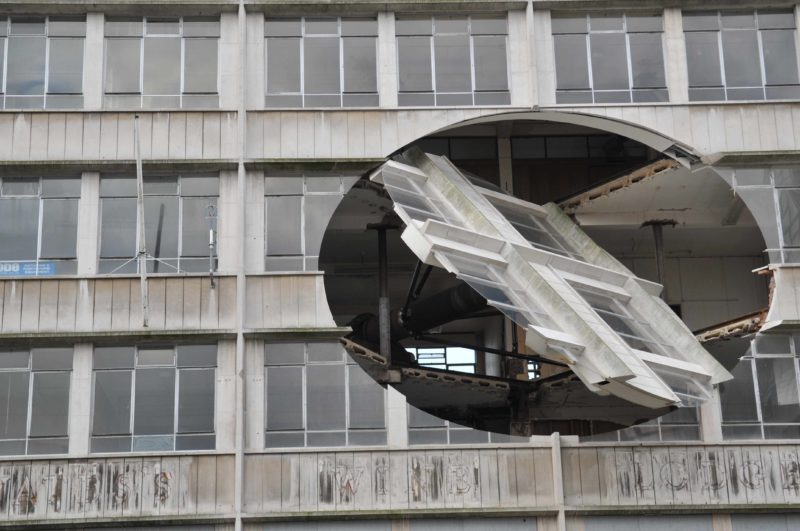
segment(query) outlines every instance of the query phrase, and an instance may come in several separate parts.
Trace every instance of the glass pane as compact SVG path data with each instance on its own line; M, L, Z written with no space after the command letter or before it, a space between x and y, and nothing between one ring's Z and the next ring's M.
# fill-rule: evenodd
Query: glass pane
M574 89L589 89L587 52L585 35L580 34L576 35L554 35L554 46L556 66L557 89L563 90Z
M216 436L212 434L213 435L178 435L175 439L175 450L179 451L182 450L211 450L215 448Z
M774 28L790 29L795 28L794 14L791 10L779 11L768 11L758 10L757 14L758 24L759 28L763 29Z
M627 31L629 32L661 32L663 27L662 22L662 17L659 15L646 15L640 16L626 15Z
M761 85L760 59L758 54L757 33L753 31L722 31L722 41L726 81L726 85L730 87L752 87Z
M44 94L46 39L43 35L33 37L9 37L8 42L8 51L6 79L6 93L12 95L39 95Z
M409 16L409 17L396 18L395 27L396 35L432 35L432 21L431 17Z
M469 43L469 37L456 35L454 36L434 36L435 58L436 86L437 92L467 92L472 91Z
M85 18L77 18L73 19L69 18L60 18L50 17L48 23L48 35L52 37L57 36L71 37L76 36L81 37L85 36L86 31L85 30L86 25Z
M50 39L50 46L49 71L47 93L61 94L82 93L83 52L83 39Z
M45 21L44 17L13 17L11 20L11 35L43 35L45 32Z
M5 352L0 352L0 368L6 369L7 368L19 368L26 369L30 367L30 355L28 351L9 351Z
M220 37L220 22L219 18L187 18L185 17L183 21L183 37Z
M153 35L177 35L180 31L180 21L177 19L172 19L146 18L146 34Z
M301 229L301 196L283 196L281 197L266 197L266 204L266 249L267 255L291 255L302 254Z
M162 435L160 436L139 436L133 438L133 446L132 450L135 452L157 452L172 451L174 447L174 435Z
M775 85L789 85L798 83L798 72L794 30L774 30L761 32L766 80L766 84Z
M92 423L92 435L130 434L131 380L132 371L101 371L95 373L93 425Z
M745 13L727 13L723 12L721 15L722 25L723 29L740 29L755 28L755 20L753 12L750 11Z
M719 50L716 32L704 32L700 33L685 33L689 86L694 87L713 87L722 85L720 67Z
M106 39L106 60L105 93L140 93L140 39Z
M41 348L32 350L32 370L71 370L73 365L73 347L66 348Z
M181 369L180 374L178 429L178 433L208 433L214 431L215 374L215 369Z
M151 196L144 199L145 233L147 253L155 257L169 258L178 256L178 197ZM156 263L154 273L161 270Z
M345 429L345 366L318 365L307 366L307 429L315 430Z
M399 88L400 92L432 91L432 81L430 37L403 37L397 39L398 51Z
M41 184L41 196L47 198L66 197L79 198L81 193L81 178L43 178Z
M141 36L143 32L143 22L141 18L107 18L105 24L105 36Z
M505 35L507 32L507 16L483 15L474 15L470 17L470 33L473 35Z
M385 428L385 408L384 401L385 393L383 388L358 366L348 366L349 380L350 428Z
M217 93L217 70L218 56L217 49L218 39L185 39L184 76L184 93Z
M592 69L595 90L624 90L629 88L628 80L626 44L624 34L590 34Z
M24 438L26 436L28 404L28 389L30 373L26 371L18 372L0 372L0 439Z
M38 179L12 178L4 178L2 181L2 196L38 196L40 188Z
M68 445L69 441L67 437L63 437L59 438L31 439L28 443L28 449L27 453L30 455L58 454L64 454L68 452Z
M482 91L503 91L508 89L508 84L506 50L506 38L502 36L473 37L473 45L475 76L475 90Z
M178 359L178 367L216 367L217 363L217 344L209 344L207 345L185 345L177 347Z
M339 38L304 38L304 88L306 94L336 94L340 93L339 62Z
M133 368L135 359L135 349L132 347L94 347L94 357L93 366L95 370L100 369L129 368Z
M585 33L588 31L587 18L586 16L556 16L558 15L552 17L551 21L552 31L553 34L573 33Z
M341 19L341 34L344 36L377 36L377 21L374 19Z
M209 229L210 231L208 215L210 208L215 209L217 202L216 198L182 198L182 245L181 256L198 257L209 255Z
M663 60L662 37L660 33L629 34L633 88L659 88L666 87Z
M344 351L339 343L318 342L320 343L312 342L307 344L308 362L341 362L344 358Z
M376 39L371 37L363 37L359 38L343 38L343 47L344 92L357 93L369 93L377 91L376 68Z
M68 419L70 380L70 372L34 373L31 408L30 436L34 437L41 436L66 436L68 432Z
M127 452L131 451L131 439L130 435L125 437L92 437L90 443L91 447L90 451L94 453Z
M304 179L301 177L265 177L265 195L302 195L304 190L303 187Z
M42 201L43 206L41 244L40 258L75 258L77 245L78 205L79 199L47 199Z
M102 176L100 183L100 197L136 197L137 193L137 186L135 177L131 176L112 177Z
M175 369L169 368L160 368L158 369L138 369L135 374L136 380L136 391L134 417L134 435L157 435L174 433Z
M271 431L282 430L303 429L303 367L271 367L266 370L266 430Z
M795 360L791 358L763 358L755 360L758 379L759 393L761 401L762 418L763 422L800 422L800 401L798 397L797 378L795 367Z
M39 219L39 198L21 198L17 199L5 198L0 200L0 260L35 260L37 256L37 243Z
M137 354L137 366L144 366L169 365L171 366L175 364L175 352L173 348L139 348Z
M180 38L144 38L143 94L169 95L180 94L180 81L181 43Z
M341 196L337 195L310 195L306 197L305 242L305 254L308 256L318 256L325 231L332 216L341 201Z
M778 198L783 245L787 247L796 247L800 246L800 189L780 189L778 192Z
M266 81L268 94L297 93L301 91L300 82L301 76L300 71L301 67L300 52L301 39L272 38L267 40L266 47Z
M426 428L443 426L445 425L445 421L419 409L409 405L408 408L408 426L414 428Z
M265 347L265 365L299 365L305 363L305 343L267 343Z
M135 199L125 198L106 198L101 201L101 241L100 256L106 258L120 257L130 258L136 255L136 222L137 216Z

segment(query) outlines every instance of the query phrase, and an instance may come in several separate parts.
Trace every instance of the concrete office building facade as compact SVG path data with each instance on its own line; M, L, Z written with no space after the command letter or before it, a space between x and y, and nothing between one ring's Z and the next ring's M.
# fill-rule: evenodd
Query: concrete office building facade
M800 151L799 6L788 2L546 0L393 2L277 2L265 1L3 2L0 16L3 109L0 113L0 408L0 526L53 528L152 527L243 529L472 529L499 526L515 529L795 529L800 523L800 268ZM523 200L556 201L601 245L639 276L666 284L666 300L703 341L718 341L734 376L700 406L622 431L592 436L499 437L440 421L409 407L403 395L372 382L338 344L358 301L377 298L371 257L347 256L347 237L366 240L348 227L340 206L370 171L410 143L441 154ZM137 264L136 128L143 160L145 232L149 249L146 306ZM648 226L664 222L666 253L660 278ZM442 348L438 365L479 373L478 355L460 363ZM215 225L214 275L209 275L208 224Z

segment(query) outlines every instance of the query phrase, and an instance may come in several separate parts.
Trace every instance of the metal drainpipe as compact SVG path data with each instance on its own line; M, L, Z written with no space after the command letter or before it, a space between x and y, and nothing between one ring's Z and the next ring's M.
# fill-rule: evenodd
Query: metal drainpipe
M234 490L235 531L241 531L243 527L242 521L244 480L244 447L245 443L244 418L244 373L245 345L244 340L245 284L246 278L245 274L246 178L244 162L245 158L245 128L246 91L245 66L247 46L246 27L246 12L243 0L239 0L238 15L238 28L240 53L238 69L239 90L237 111L239 144L239 155L237 180L239 209L237 238L239 248L237 274L236 344L235 365L235 451Z

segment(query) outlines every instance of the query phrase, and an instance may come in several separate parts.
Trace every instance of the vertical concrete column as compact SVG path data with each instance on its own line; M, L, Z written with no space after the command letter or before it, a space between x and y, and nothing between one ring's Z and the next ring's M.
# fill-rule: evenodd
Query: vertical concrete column
M264 173L260 171L247 172L245 214L246 218L245 227L245 272L250 273L264 272L265 248L265 202Z
M566 517L564 509L565 498L564 497L563 472L561 454L561 440L559 432L556 432L551 435L551 453L552 461L554 504L558 509L556 527L557 531L566 531Z
M395 27L395 16L393 12L380 12L378 16L378 89L380 106L384 108L395 108L398 104L398 72Z
M670 103L683 103L688 102L688 75L685 42L683 32L682 17L680 8L666 8L663 15L664 25L665 56L666 62L665 66Z
M240 209L238 201L237 181L238 177L237 171L220 171L220 184L218 206L217 252L219 259L219 273L233 273L238 266L239 245L237 232L239 225L237 213Z
M220 19L219 60L219 85L220 105L222 109L237 109L239 94L239 74L240 38L237 13L222 13Z
M216 449L222 451L229 451L235 448L236 398L236 341L232 339L223 339L218 342L218 357L215 387L215 419Z
M406 399L401 393L388 385L387 390L387 443L390 449L402 449L408 447L408 419Z
M513 194L513 180L512 159L510 133L511 133L509 124L502 124L498 126L497 135L498 160L499 168L500 187L510 194Z
M800 24L800 4L796 4L794 8L795 28ZM800 50L800 32L795 31L795 49ZM800 54L796 58L798 66L798 71L800 71Z
M78 214L77 265L77 271L79 275L91 275L96 274L99 254L100 226L100 201L99 196L100 176L99 172L83 172L81 180L81 195Z
M703 442L712 443L718 443L723 441L721 424L722 420L721 413L721 404L720 400L719 389L715 388L710 399L704 403L699 408L701 435Z
M98 110L103 108L103 84L104 62L104 13L88 13L86 23L86 34L84 48L83 82L84 106L85 110Z
M532 10L533 44L535 59L535 77L537 86L533 102L534 105L545 106L555 104L556 79L555 62L552 34L550 11L538 10Z
M532 79L530 35L528 25L528 10L517 10L508 12L508 50L509 86L512 106L527 107L532 106L533 97L531 85Z
M73 367L69 401L69 456L74 457L83 456L89 454L89 445L91 421L92 375L93 346L89 343L79 343L74 346Z
M245 399L247 406L245 422L245 448L251 450L259 450L264 448L265 442L264 436L265 424L265 414L264 410L265 400L264 393L265 389L264 374L264 358L265 348L264 341L256 339L248 339L245 346Z
M246 66L245 71L246 95L246 109L260 109L264 107L266 65L265 58L264 17L263 13L248 13L246 20L247 33L246 42Z

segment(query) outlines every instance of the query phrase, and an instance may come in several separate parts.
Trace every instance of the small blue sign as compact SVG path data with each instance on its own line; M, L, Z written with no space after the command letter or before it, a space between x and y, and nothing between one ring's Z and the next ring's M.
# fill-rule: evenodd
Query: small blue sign
M38 264L33 262L0 262L0 276L50 276L56 274L56 264L53 262L39 262Z

